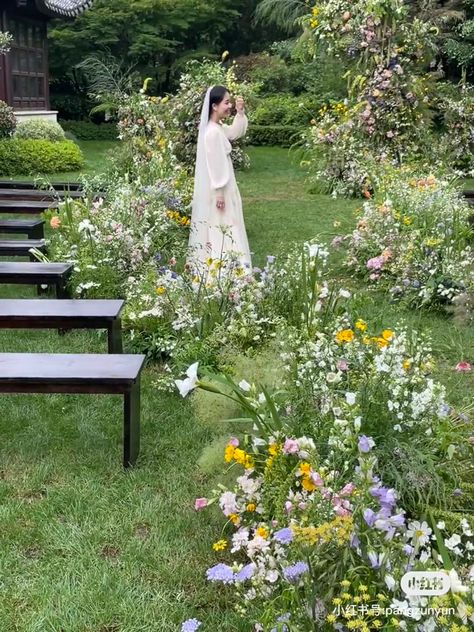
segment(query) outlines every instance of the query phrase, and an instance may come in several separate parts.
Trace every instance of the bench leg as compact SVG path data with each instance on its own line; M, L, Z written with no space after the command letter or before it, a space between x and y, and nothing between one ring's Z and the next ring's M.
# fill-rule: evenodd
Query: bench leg
M70 298L70 293L65 282L61 281L56 284L56 293L57 299L66 299Z
M45 225L41 224L40 225L30 230L28 237L31 239L43 239L44 237L44 226Z
M122 334L121 320L118 318L112 322L109 326L108 331L108 354L119 354L123 353Z
M129 393L125 393L124 400L124 418L123 441L123 464L124 468L134 465L139 454L140 442L140 379L139 377Z

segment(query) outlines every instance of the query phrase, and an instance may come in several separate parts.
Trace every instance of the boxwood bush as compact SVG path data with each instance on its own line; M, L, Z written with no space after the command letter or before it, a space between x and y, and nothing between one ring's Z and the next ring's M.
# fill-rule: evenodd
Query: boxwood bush
M61 172L74 171L84 167L84 158L80 149L76 144L68 140L54 142L47 140L38 140L14 138L10 139L0 140L0 175L5 176L47 174Z
M39 119L33 119L29 120L18 122L14 137L24 139L49 140L55 142L65 140L65 133L61 126L56 122Z
M285 147L289 147L299 140L303 128L298 126L282 125L252 125L249 126L247 138L250 145L280 146Z
M98 124L86 121L65 120L60 122L64 130L72 135L78 140L116 140L118 133L116 123L104 123Z

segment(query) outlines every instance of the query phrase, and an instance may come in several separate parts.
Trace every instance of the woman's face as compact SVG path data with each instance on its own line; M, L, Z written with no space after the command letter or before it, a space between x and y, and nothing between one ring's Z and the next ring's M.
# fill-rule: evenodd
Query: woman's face
M223 119L230 115L232 108L232 104L229 92L226 92L222 101L218 104L214 104L213 107L214 112L217 113L218 119Z

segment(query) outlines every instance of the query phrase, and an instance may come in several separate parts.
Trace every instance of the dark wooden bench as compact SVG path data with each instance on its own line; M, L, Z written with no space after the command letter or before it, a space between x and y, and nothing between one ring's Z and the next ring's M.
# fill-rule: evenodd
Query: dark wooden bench
M34 248L44 253L46 247L44 239L35 240L31 239L23 240L15 239L13 240L0 240L0 256L25 256L29 257L31 261L37 261L36 257L29 251Z
M31 181L27 181L4 179L0 179L0 188L7 189L18 189L41 190L35 183ZM77 182L69 182L63 181L61 182L57 182L51 183L55 190L77 190L81 189L83 185Z
M30 189L4 189L0 188L0 200L34 200L38 201L63 199L67 197L75 199L84 197L84 193L79 190L65 191L54 191Z
M99 394L124 394L123 447L123 466L128 467L135 464L139 452L140 430L140 374L146 357L141 355L71 354L36 354L0 353L0 393L76 393Z
M0 234L16 234L27 235L29 239L40 239L44 238L44 221L39 219L12 219L0 219Z
M23 201L19 200L0 200L0 213L27 214L40 214L49 209L58 209L58 201L44 201L44 202L36 200Z
M123 300L70 300L66 299L58 300L30 299L0 299L0 328L11 329L107 329L108 333L108 351L112 354L122 354L122 335L120 315L124 302Z
M0 284L50 285L54 285L56 289L56 294L58 299L70 298L67 286L68 279L72 271L72 264L62 263L18 262L20 263L0 262Z

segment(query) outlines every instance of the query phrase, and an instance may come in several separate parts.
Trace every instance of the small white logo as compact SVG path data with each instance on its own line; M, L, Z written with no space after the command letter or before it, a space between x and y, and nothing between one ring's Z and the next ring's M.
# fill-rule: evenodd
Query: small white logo
M450 591L451 583L450 578L447 572L417 571L413 571L405 574L401 579L401 587L407 596L424 596L443 595Z

